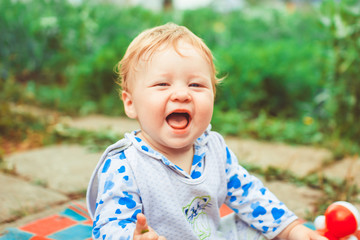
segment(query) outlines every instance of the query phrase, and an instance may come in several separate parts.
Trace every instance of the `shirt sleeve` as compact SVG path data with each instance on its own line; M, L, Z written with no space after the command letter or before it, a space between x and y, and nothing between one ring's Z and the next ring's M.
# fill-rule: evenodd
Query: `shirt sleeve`
M127 162L124 150L123 151L106 159L100 168L97 175L99 184L93 226L92 234L94 239L104 240L106 239L119 240L132 239L136 224L136 215L141 212L142 208L141 200L133 172Z
M226 156L227 194L226 203L240 218L242 220L247 223L253 228L263 233L267 238L271 239L278 235L281 231L297 218L294 213L289 210L277 197L266 188L260 180L247 172L244 168L240 166L236 157L232 151L226 146Z

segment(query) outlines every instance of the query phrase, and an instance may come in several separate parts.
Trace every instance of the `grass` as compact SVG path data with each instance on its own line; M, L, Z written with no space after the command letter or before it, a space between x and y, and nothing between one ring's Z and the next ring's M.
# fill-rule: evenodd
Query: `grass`
M54 127L50 133L46 138L48 144L58 142L75 143L87 146L89 147L91 151L101 151L111 144L112 144L119 140L122 136L113 132L114 131L104 129L101 131L91 131L69 127L66 125L59 123Z

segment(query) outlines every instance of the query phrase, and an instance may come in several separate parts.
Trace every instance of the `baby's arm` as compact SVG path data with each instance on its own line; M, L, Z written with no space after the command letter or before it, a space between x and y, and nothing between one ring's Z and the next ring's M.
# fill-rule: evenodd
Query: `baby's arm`
M286 227L297 219L296 215L289 210L279 199L266 188L260 180L250 174L241 166L240 166L236 157L230 149L226 148L226 160L227 187L228 195L225 203L237 213L241 220L245 222L250 226L265 235L267 238L272 239L282 232Z
M299 240L326 240L328 239L320 235L316 232L308 228L303 225L298 221L294 221L294 222L287 226L275 239L282 240L280 239Z
M238 164L238 161L234 154L227 147L227 164L228 186L228 198L226 202L243 220L249 223L252 227L256 228L269 237L277 239L304 240L328 240L325 238L301 224L300 221L296 220L296 216L292 213L266 188L262 184L258 179L252 176ZM277 236L272 234L278 231ZM262 225L264 224L271 224L269 225Z
M137 214L142 213L142 204L135 178L132 171L125 158L124 152L107 158L104 162L103 166L101 166L98 172L98 193L96 203L96 209L94 214L93 233L93 238L101 240L106 239L131 239L134 233L137 218Z

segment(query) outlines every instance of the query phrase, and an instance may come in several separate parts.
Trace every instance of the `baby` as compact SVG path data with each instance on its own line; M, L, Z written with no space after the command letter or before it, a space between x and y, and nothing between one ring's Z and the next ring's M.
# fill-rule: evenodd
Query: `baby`
M226 145L222 137L210 129L216 86L219 81L217 77L212 54L204 42L185 27L170 23L143 32L134 39L118 66L122 91L121 95L127 116L138 121L141 129L127 134L124 138L107 148L94 172L88 188L87 197L89 212L93 220L93 239L187 239L265 239L326 240L315 232L301 225L296 216L281 202L257 179L240 166L235 155ZM226 221L220 217L219 209L224 203L235 212Z

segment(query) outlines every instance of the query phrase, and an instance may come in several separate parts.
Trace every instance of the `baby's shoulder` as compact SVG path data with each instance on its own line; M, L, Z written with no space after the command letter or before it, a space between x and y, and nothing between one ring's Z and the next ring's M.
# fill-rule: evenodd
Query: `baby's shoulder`
M111 145L106 149L103 155L106 155L107 157L111 157L115 155L119 155L122 153L132 145L132 142L129 140L125 138L122 139Z
M226 144L223 136L219 133L215 131L209 131L208 134L206 143L209 145L221 146L225 146Z
M115 167L117 167L114 165L118 165L121 164L122 160L126 160L125 153L125 151L131 147L131 142L126 139L122 139L117 142L109 146L103 153L99 160L94 172L95 175L99 172L104 172L104 169L109 169L110 166Z

